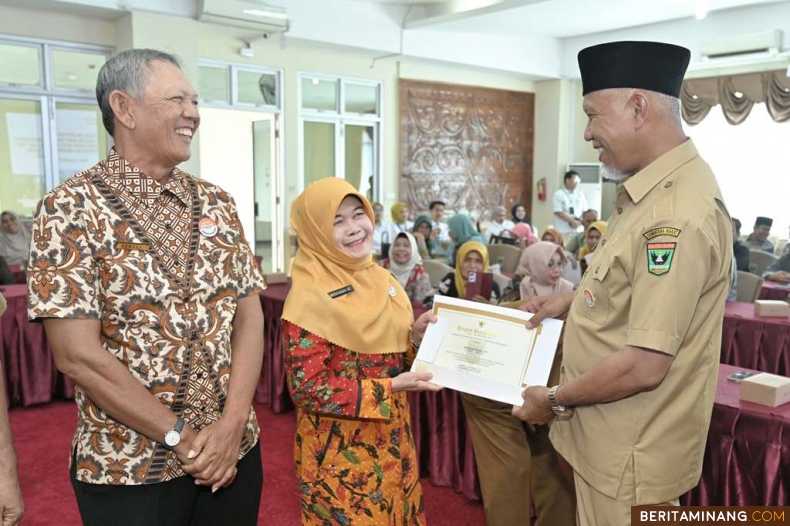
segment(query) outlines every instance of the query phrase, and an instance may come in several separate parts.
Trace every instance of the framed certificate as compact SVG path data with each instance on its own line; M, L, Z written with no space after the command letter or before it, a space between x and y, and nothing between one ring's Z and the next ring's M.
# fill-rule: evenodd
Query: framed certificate
M412 368L413 371L427 371L433 374L432 382L459 391L519 406L523 403L521 393L526 386L547 384L560 336L563 322L555 319L547 319L534 329L526 329L525 322L532 317L532 313L437 295L434 299L433 313L438 317L437 323L429 324Z

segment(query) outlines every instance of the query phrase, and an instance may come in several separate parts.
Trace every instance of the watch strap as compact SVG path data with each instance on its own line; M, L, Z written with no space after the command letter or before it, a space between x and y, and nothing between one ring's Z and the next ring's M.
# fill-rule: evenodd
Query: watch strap
M183 429L185 425L185 422L183 418L179 416L173 430L180 434Z

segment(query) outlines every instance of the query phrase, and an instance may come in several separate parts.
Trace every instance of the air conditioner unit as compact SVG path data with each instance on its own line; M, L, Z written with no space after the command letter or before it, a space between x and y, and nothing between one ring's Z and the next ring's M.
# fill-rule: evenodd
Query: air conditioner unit
M778 30L772 30L763 32L732 36L705 41L700 44L700 52L703 59L720 59L745 55L764 54L775 54L781 51L782 41L782 31Z
M585 196L589 208L598 211L601 215L602 197L602 167L601 163L570 163L567 168L568 171L574 171L578 173L580 178L579 189ZM580 211L580 214L585 211Z
M283 33L288 31L290 25L285 9L278 7L256 2L241 0L199 0L198 20L205 22L213 23L269 33Z

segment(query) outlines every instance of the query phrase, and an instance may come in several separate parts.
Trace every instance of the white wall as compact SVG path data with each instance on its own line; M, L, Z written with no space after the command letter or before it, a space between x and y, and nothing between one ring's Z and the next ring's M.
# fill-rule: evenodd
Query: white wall
M4 6L0 6L0 33L18 36L31 37L80 43L110 46L115 46L116 40L116 26L113 21L66 14Z

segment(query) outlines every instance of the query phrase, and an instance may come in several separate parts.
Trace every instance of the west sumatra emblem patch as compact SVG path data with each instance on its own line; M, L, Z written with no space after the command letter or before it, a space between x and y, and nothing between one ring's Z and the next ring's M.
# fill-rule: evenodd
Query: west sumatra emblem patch
M647 243L648 269L649 273L658 276L667 274L670 270L672 262L674 258L677 243L674 242L670 243Z

